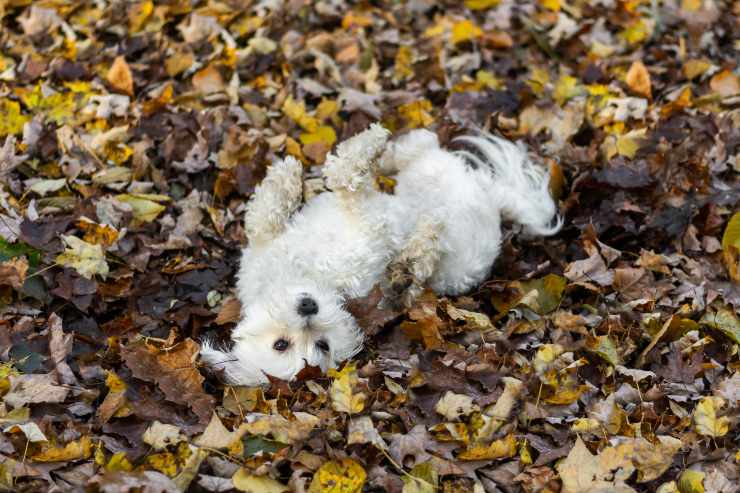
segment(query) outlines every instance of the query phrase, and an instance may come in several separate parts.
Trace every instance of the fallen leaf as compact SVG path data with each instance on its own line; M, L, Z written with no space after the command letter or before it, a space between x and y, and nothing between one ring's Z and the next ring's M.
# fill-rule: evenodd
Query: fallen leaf
M84 436L78 440L72 441L61 447L50 446L42 449L41 451L31 456L31 460L38 462L64 462L89 458L92 454L92 442L89 437Z
M282 443L289 444L299 442L306 439L314 428L319 424L319 418L304 412L295 412L291 420L279 415L262 415L258 413L250 415L250 421L242 425L243 430L254 435L270 436L275 440Z
M713 76L710 82L710 89L724 97L728 97L740 94L740 76L727 69L726 69Z
M129 344L121 348L121 353L125 363L131 369L134 376L142 380L156 383L169 401L190 407L203 425L210 421L214 404L214 398L202 390L204 379L194 364L200 347L191 339L187 339L182 342L166 350L162 350L150 344L140 341Z
M28 422L26 423L10 425L3 429L3 433L23 433L28 441L33 443L38 442L44 442L49 441L35 422Z
M249 493L281 493L291 491L288 487L277 481L267 476L258 476L248 473L244 468L240 468L232 478L233 485L237 490Z
M144 222L152 222L158 217L160 213L166 210L166 206L162 205L162 202L167 202L171 201L170 197L162 195L150 194L124 194L114 197L119 202L127 204L131 207L135 219Z
M119 56L115 58L113 63L107 73L106 79L113 89L132 97L134 93L134 83L132 74L129 66L123 56Z
M366 473L362 466L352 459L344 458L346 459L328 461L317 470L309 487L308 493L361 493L366 480Z
M0 263L0 285L5 285L10 286L17 291L22 291L28 269L28 260L24 257L17 257Z
M467 416L478 408L474 405L471 397L465 395L457 394L448 390L440 399L435 406L435 411L450 421L454 421L459 419L464 416Z
M168 446L176 445L187 440L178 427L170 424L165 424L155 420L146 430L142 437L143 442L151 446L154 450L159 451L165 450Z
M457 44L477 38L481 36L484 32L473 22L467 19L453 24L452 29L451 40L453 44Z
M24 375L9 375L10 388L8 393L3 397L3 401L8 405L14 408L19 408L30 403L59 403L64 402L69 392L68 388L59 385L56 375L52 374L28 374Z
M90 279L97 274L104 278L108 275L109 269L102 246L91 244L74 236L62 235L61 238L65 245L65 251L56 257L56 262L60 265L70 267L74 269L85 278Z
M636 491L624 483L631 473L634 469L631 463L630 449L608 448L596 456L591 454L579 436L567 457L556 466L563 485L562 493L587 493L597 491L609 491L621 493L632 493Z
M365 407L366 394L357 391L359 380L354 364L348 364L341 370L330 369L328 373L329 377L333 378L332 384L329 392L332 400L332 408L338 412L342 412L350 414L356 414L362 411Z
M505 438L494 441L487 445L473 445L462 452L458 455L458 459L474 461L477 460L494 460L511 457L515 455L517 451L516 440L513 434L509 434Z
M693 414L693 421L697 432L701 435L713 437L715 438L724 436L729 430L730 421L728 417L717 417L717 411L724 407L726 403L723 398L716 396L708 396L702 398L697 405Z
M651 80L648 70L642 62L638 60L632 63L626 75L625 82L632 92L649 99L652 97Z

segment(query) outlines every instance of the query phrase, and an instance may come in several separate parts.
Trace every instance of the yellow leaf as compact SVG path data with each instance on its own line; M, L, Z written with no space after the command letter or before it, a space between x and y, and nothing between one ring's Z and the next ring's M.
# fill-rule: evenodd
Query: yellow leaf
M359 27L366 27L372 25L373 19L371 16L357 13L350 11L343 17L342 22L342 28L346 30L356 26Z
M548 71L539 67L534 67L527 81L527 83L536 95L541 96L544 92L545 86L549 83L550 79Z
M304 103L302 102L296 102L290 95L283 104L282 109L283 113L309 133L316 132L319 126L319 123L317 119L307 114Z
M636 94L647 98L651 98L651 81L649 73L643 63L639 60L632 63L626 75L625 80L628 87Z
M496 90L501 88L503 84L494 74L488 71L484 70L478 70L476 73L476 81L482 86L491 89Z
M105 466L106 470L110 472L116 472L120 471L127 472L132 471L133 467L131 463L128 460L125 452L117 452L112 456L110 460Z
M553 92L553 97L558 104L562 106L569 100L577 96L584 94L584 88L575 77L568 75L561 75L555 85Z
M723 234L722 241L722 249L727 252L733 247L740 250L740 212L736 212L730 219Z
M61 238L65 244L65 251L56 257L56 263L65 266L73 268L82 276L91 279L96 273L103 277L107 276L109 269L102 246L88 243L74 236L62 235Z
M154 469L170 477L174 477L177 473L177 462L174 454L167 452L152 454L147 457L147 463Z
M538 350L533 361L533 366L537 375L542 377L556 358L564 352L564 348L558 344L543 344Z
M112 371L106 371L106 385L111 392L121 392L126 391L127 387L123 380L118 377L116 373Z
M434 122L434 117L429 113L432 109L432 105L430 101L426 99L423 99L401 105L398 109L399 113L407 123L407 127L410 128L426 127L430 125Z
M106 75L106 79L113 89L118 92L133 96L134 90L134 83L132 74L129 66L123 56L117 56Z
M693 12L698 11L701 7L704 0L681 0L681 9L686 11Z
M465 0L465 5L468 9L475 10L483 10L495 7L500 3L500 0Z
M301 142L305 145L316 143L322 143L328 145L329 147L335 143L337 139L335 131L331 126L320 126L314 131L301 133L299 137Z
M636 153L645 137L646 129L638 129L619 136L616 139L616 152L620 155L627 157L631 159L634 158Z
M644 41L652 34L652 30L642 19L638 19L625 29L619 33L620 37L626 41L629 45L635 45Z
M32 118L21 113L20 104L17 102L6 99L0 99L0 137L4 137L8 135L20 134L23 130L24 124Z
M724 436L729 430L729 417L717 417L717 410L721 409L725 404L725 400L721 397L715 396L708 396L702 398L695 408L693 416L693 420L697 433L704 436L719 437Z
M245 431L253 435L270 436L276 441L288 444L299 442L306 439L319 422L319 418L308 413L302 412L295 412L293 415L294 419L290 420L280 415L264 415L249 423L242 424L239 431Z
M690 80L702 75L712 66L711 62L706 59L690 59L685 62L683 66L683 71L685 76Z
M396 53L394 69L394 76L396 80L402 81L410 79L414 77L415 73L413 69L413 51L411 47L401 45Z
M319 121L323 122L336 116L340 108L339 102L329 99L322 99L322 100L317 107L315 112L315 116Z
M267 476L258 476L248 473L244 468L240 468L232 477L232 482L237 490L250 493L281 493L290 491L288 487L277 481Z
M681 493L705 493L703 482L705 475L703 472L690 469L686 469L680 476L678 482L678 491Z
M568 388L557 388L552 395L543 399L544 402L555 405L567 405L576 401L589 387L582 385Z
M171 200L167 196L152 194L122 194L115 197L118 201L129 204L132 208L134 218L139 221L144 222L151 222L155 220L161 212L167 209L158 202L168 201Z
M104 247L110 247L118 238L119 232L111 226L104 224L99 224L83 218L77 222L77 227L84 232L83 240L91 244L101 245Z
M81 439L67 443L64 447L49 447L32 456L32 460L38 462L53 462L70 461L89 458L92 454L92 443L90 437L84 436Z
M90 94L88 84L86 87L73 85L70 92L52 92L46 95L42 89L41 84L37 84L31 91L25 90L20 93L20 97L27 108L35 114L42 114L45 120L52 121L60 125L65 123L74 119L79 108L86 103Z
M358 385L359 381L354 364L348 364L340 371L333 369L329 369L328 376L333 377L332 385L330 389L330 395L332 399L332 408L336 411L351 414L355 414L361 412L364 408L366 396L363 392L355 392L355 387Z
M351 459L345 458L340 460L335 460L324 463L316 472L309 488L308 493L360 493L366 480L366 473L360 464Z
M130 6L128 17L130 31L134 33L141 31L149 19L154 10L154 5L152 1L148 0L143 2L137 3L131 7Z
M452 27L452 35L451 40L453 44L457 44L463 42L472 40L481 36L483 32L476 24L468 19L454 23Z
M493 460L515 456L517 449L517 443L514 434L508 434L505 438L494 441L488 445L477 445L470 447L458 455L458 459L463 460Z

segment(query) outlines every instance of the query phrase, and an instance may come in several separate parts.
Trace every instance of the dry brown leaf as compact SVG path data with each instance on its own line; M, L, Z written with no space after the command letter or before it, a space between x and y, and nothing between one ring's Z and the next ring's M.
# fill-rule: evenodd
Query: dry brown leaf
M199 418L200 424L204 426L210 421L214 404L214 398L203 391L204 378L198 370L195 364L199 347L191 338L186 340L170 348L162 349L143 341L133 342L121 348L122 357L136 378L157 384L169 401L190 407Z

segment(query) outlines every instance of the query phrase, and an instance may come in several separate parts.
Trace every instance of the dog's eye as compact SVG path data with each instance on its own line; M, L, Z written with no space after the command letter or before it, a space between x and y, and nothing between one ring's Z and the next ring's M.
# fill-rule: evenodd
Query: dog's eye
M329 352L329 346L328 342L322 339L316 342L316 346L320 351L325 352Z
M290 347L290 343L288 340L280 338L273 345L273 349L277 350L275 351L283 352L288 349L289 345Z

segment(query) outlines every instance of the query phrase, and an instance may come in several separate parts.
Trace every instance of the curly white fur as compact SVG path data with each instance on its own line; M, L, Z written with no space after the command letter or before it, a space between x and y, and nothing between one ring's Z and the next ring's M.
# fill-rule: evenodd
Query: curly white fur
M382 279L391 265L406 264L413 281L401 298L407 303L426 285L441 294L461 294L485 280L501 246L501 216L522 224L529 233L546 235L556 233L562 222L553 220L557 209L548 191L549 175L543 168L531 162L523 148L491 135L468 136L460 139L470 150L453 152L440 148L436 135L426 130L415 130L389 143L387 130L375 124L370 129L340 144L323 169L327 184L332 191L313 197L296 213L300 200L301 164L291 158L274 163L250 202L246 218L250 245L244 250L238 278L237 292L243 307L242 318L232 335L234 343L231 351L205 344L200 355L215 369L222 369L228 383L250 385L267 382L267 375L290 380L306 365L318 366L325 370L354 355L362 347L362 332L344 306L347 299L366 295ZM378 171L397 174L394 194L381 193L373 187L373 174Z

